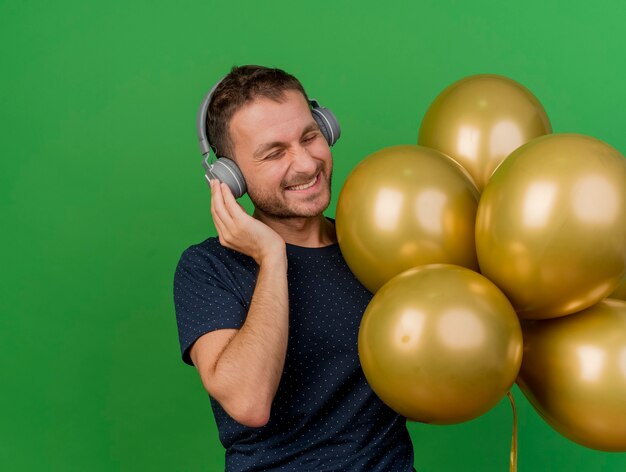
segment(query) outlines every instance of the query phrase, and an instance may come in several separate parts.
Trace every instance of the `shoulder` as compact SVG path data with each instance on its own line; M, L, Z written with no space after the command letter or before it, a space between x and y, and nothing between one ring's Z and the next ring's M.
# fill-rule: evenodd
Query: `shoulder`
M256 273L256 264L253 259L245 255L222 246L217 237L211 237L197 244L192 245L185 249L181 255L175 273L175 281L182 281L188 279L193 279L199 282L221 281L230 280L242 275Z
M217 237L211 237L197 244L194 244L186 248L182 253L178 264L201 265L211 260L223 260L227 258L227 254L223 250L224 248L220 245Z
M217 267L225 265L239 264L249 264L251 258L221 245L217 237L211 237L197 244L192 245L185 249L181 255L179 262L179 266L199 268L204 268Z

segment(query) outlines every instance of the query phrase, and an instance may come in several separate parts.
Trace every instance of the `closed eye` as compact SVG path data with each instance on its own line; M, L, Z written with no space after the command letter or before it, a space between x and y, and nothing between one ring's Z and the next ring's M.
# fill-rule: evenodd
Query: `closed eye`
M282 149L278 149L269 154L265 156L264 160L270 160L278 158L283 154L284 150Z
M319 132L315 133L312 133L304 137L302 140L303 143L309 143L315 140L320 134Z

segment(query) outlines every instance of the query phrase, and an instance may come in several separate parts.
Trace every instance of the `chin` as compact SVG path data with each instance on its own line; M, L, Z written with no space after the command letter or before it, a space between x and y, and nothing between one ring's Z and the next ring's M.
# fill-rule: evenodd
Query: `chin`
M324 191L320 192L308 201L297 198L290 198L284 193L271 195L249 188L248 192L250 199L258 211L269 217L282 219L295 218L307 218L319 216L328 208L331 199L330 190L328 186Z
M328 207L330 203L330 192L328 192L324 195L319 197L315 200L311 202L305 202L301 205L296 204L292 206L294 216L309 217L313 217L318 216L324 212Z
M257 210L269 217L280 219L301 218L309 218L321 215L328 207L330 203L330 197L314 202L305 203L299 202L290 204L283 200L268 201L263 199L257 200L251 197L251 200Z

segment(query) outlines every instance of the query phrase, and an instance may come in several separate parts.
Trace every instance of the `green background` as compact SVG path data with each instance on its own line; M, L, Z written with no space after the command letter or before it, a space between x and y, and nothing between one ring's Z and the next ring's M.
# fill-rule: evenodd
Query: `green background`
M172 278L177 259L187 246L215 234L209 212L209 191L203 179L195 132L195 112L204 93L235 64L254 63L281 67L300 78L309 92L338 115L344 134L335 148L334 199L328 214L333 215L338 192L349 171L365 156L385 146L415 142L421 118L434 97L453 81L474 73L501 73L526 85L544 104L556 132L576 132L595 136L626 152L623 112L626 107L625 1L616 0L600 2L528 0L524 2L442 0L414 1L221 2L87 1L1 1L0 6L0 99L2 154L0 161L1 269L0 297L1 371L0 470L162 471L221 470L224 457L208 401L195 370L180 362L172 296ZM457 426L410 425L418 471L507 471L512 418L507 399L479 419ZM519 471L551 470L620 471L626 469L626 454L596 452L572 443L549 428L514 387L520 418Z

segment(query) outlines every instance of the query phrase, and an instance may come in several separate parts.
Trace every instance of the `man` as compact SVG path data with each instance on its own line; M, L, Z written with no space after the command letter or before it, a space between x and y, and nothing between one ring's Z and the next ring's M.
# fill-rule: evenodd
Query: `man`
M218 154L234 160L244 176L255 211L251 217L238 205L226 184L211 181L211 213L219 236L185 250L177 267L174 284L175 303L183 360L196 367L210 397L222 444L226 449L226 470L279 470L412 471L413 451L404 419L385 406L370 389L360 368L357 346L359 323L372 295L351 275L337 244L333 221L322 214L329 205L332 161L329 145L313 117L301 82L283 71L255 66L235 67L213 92L208 113L208 135Z

